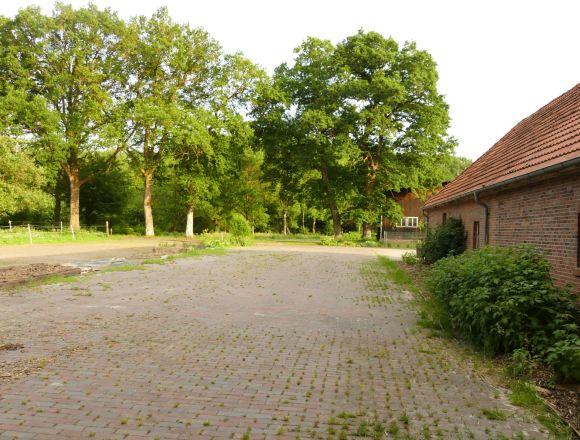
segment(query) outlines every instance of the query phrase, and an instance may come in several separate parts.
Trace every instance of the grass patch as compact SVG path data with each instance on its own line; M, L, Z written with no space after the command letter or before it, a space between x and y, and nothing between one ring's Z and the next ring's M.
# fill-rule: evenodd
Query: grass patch
M189 258L193 257L214 256L221 256L226 254L226 248L216 247L218 248L206 248L198 249L194 248L172 255L170 255L164 258L158 257L145 259L140 263L143 265L163 265L178 259Z
M489 420L498 420L502 421L507 420L507 414L503 411L499 409L495 408L486 408L482 410L482 414Z
M145 265L149 265L158 264L162 265L168 262L169 258L165 258L165 259L159 257L157 258L151 258L143 260L142 260L141 264Z
M69 283L73 283L80 280L79 279L80 274L74 275L62 275L56 274L54 275L48 275L48 276L20 283L17 285L7 288L6 287L6 291L11 292L16 292L21 290L40 286L45 285L49 285Z
M512 393L510 397L511 403L517 406L525 407L530 408L543 408L544 404L542 400L538 397L534 389L530 384L523 382L514 382L510 388Z
M75 232L75 239L73 240L70 230L63 230L62 234L60 230L55 228L54 230L42 230L32 229L32 244L46 244L69 243L99 241L114 239L120 239L126 236L121 235L115 235L107 237L105 233L96 231L86 230L82 230ZM11 231L5 228L0 229L0 246L7 245L15 245L30 244L30 239L27 227L13 227Z
M255 233L254 238L259 241L265 241L288 242L320 242L321 234L289 234L287 235L275 233Z
M406 271L405 271L394 261L388 258L383 256L379 256L378 259L381 265L385 270L385 274L388 279L394 283L398 285L406 288L413 291L417 291L416 287L413 280Z
M540 423L547 429L554 438L563 440L570 438L570 430L557 415L552 412L551 410L537 394L535 388L529 383L521 381L512 381L509 387L511 391L510 402L517 406L526 408L532 412Z
M192 257L215 256L224 256L227 252L225 248L217 247L215 248L206 248L198 249L194 248L168 257L167 260L172 260Z
M105 268L100 272L126 272L136 270L145 270L146 266L142 264L128 264L124 265L122 265L110 266Z

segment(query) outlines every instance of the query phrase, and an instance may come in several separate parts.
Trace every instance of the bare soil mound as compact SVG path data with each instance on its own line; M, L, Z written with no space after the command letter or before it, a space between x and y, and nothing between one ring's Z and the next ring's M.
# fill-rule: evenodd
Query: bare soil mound
M68 266L42 263L32 264L13 266L4 268L0 268L0 289L12 287L20 284L54 275L75 275L80 273L80 269Z

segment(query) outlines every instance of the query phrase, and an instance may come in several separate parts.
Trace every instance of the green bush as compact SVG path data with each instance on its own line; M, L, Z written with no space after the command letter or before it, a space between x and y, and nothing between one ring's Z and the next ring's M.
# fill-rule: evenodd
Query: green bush
M355 241L362 240L362 236L361 232L355 231L351 231L347 232L343 232L340 238L341 240L348 241Z
M418 263L418 259L415 253L411 252L406 252L406 253L402 255L402 260L405 264L410 265L415 265Z
M253 234L252 233L250 225L244 216L240 214L234 213L228 223L229 231L235 243L241 246L247 245L249 241L249 237Z
M451 330L463 336L476 345L491 354L506 353L523 348L552 367L560 380L580 380L580 337L579 333L580 315L575 296L570 291L555 287L549 273L550 268L545 256L530 245L514 248L486 248L443 259L433 265L427 276L426 285L433 296L449 314Z
M426 264L431 264L443 258L453 255L459 255L465 251L466 233L461 219L450 218L433 231L427 234L423 241L417 249L419 258Z
M320 240L321 245L326 246L337 246L340 244L339 243L334 237L328 236L322 236Z

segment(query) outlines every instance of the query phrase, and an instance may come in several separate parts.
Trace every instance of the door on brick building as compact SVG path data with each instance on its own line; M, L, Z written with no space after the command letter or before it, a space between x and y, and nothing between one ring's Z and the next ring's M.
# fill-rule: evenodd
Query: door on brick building
M480 226L479 221L475 221L473 224L473 240L472 247L473 249L477 249L479 248L479 244Z

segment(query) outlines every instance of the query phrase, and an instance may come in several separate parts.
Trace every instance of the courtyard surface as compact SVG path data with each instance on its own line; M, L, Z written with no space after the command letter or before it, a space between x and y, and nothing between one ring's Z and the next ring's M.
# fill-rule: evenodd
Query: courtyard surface
M270 247L231 252L224 256L180 259L165 265L149 265L143 270L105 272L81 277L75 282L26 289L0 294L0 345L12 344L11 349L0 350L0 439L182 439L433 438L548 438L530 416L509 404L505 393L484 381L466 358L416 326L416 315L411 306L411 294L386 282L374 249L284 248Z

